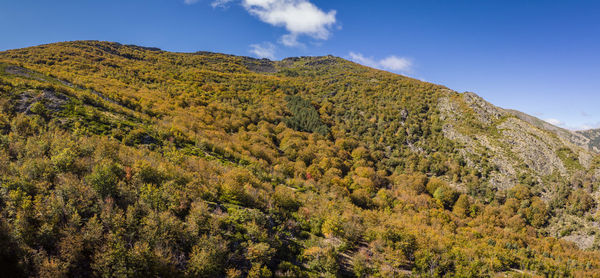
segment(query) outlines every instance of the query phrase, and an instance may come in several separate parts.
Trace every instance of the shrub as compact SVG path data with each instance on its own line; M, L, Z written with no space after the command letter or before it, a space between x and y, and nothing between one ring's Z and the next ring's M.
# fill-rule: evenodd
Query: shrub
M117 195L117 185L120 179L124 174L124 172L120 166L114 162L110 163L104 162L94 167L92 173L86 177L87 182L93 187L100 196L104 198L109 196L113 197Z
M215 236L211 237L203 236L199 243L193 247L188 264L188 274L195 277L222 277L223 267L226 261L227 247L227 242L219 236Z
M429 179L426 175L418 173L413 174L406 174L400 175L394 178L396 184L402 187L407 187L413 190L418 194L422 194L428 192L427 187Z
M247 277L250 278L269 278L273 276L272 272L269 270L267 266L264 266L258 263L254 263L251 268L249 272Z
M54 166L57 170L62 172L66 172L70 170L74 162L76 157L76 153L70 148L65 148L59 153L51 158L52 162Z
M446 185L442 185L438 187L437 188L432 196L441 203L444 207L444 208L448 209L452 208L455 203L457 200L459 195L457 191L450 187Z
M165 178L163 174L157 169L153 167L148 163L141 163L138 170L137 171L137 175L140 180L144 183L148 183L152 184L159 185L162 183Z
M582 216L591 209L595 206L595 202L592 196L588 193L581 189L572 192L568 199L567 206L568 211L573 214L580 216Z
M277 186L274 193L273 198L274 201L277 206L288 211L295 211L299 209L300 204L296 198L295 194L293 190L285 186Z
M461 194L456 202L454 206L453 211L455 214L461 217L466 217L470 216L470 213L471 203L468 196L464 194Z
M427 183L426 188L427 192L432 196L433 196L437 189L442 186L447 186L446 182L436 177L431 177Z
M352 203L359 207L366 209L371 208L374 204L373 200L372 200L368 190L360 188L352 192L350 196Z
M30 106L30 111L31 113L39 115L45 117L47 113L47 110L45 106L40 102L36 102Z
M533 197L531 203L529 207L522 209L526 217L529 224L537 228L544 226L547 222L548 218L548 209L546 204L538 197Z
M145 129L139 128L132 131L123 139L123 143L129 146L133 146L142 144L147 145L155 144L159 142L149 134Z
M225 174L224 180L221 186L221 197L223 201L229 202L234 204L241 205L250 206L254 204L257 200L253 199L251 194L248 194L249 189L253 189L254 187L258 185L258 182L248 171L239 169L235 169Z

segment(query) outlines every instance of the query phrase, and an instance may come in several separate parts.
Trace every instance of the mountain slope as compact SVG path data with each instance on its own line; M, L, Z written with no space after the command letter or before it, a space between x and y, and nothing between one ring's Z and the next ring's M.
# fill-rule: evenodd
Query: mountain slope
M576 131L576 133L582 136L583 136L589 140L588 144L590 149L592 149L599 153L600 149L600 129L589 129L591 130Z
M590 168L595 153L587 149L588 141L578 134L556 127L518 111L501 109L488 103L473 93L464 93L460 97L440 99L440 107L444 116L446 124L444 128L445 136L463 144L470 154L491 156L492 164L496 168L491 171L498 178L491 183L496 187L510 188L519 182L509 179L519 176L518 172L533 178L547 190L548 184L544 184L544 178L554 175L565 178L570 178L581 172L587 172ZM501 173L509 174L502 176Z
M515 110L506 110L509 112L520 118L520 119L529 123L541 129L547 130L552 132L561 138L591 151L597 153L600 151L598 143L594 140L595 138L593 130L583 131L572 131L568 130L555 126L537 118Z
M174 54L157 49L93 41L52 44L0 53L0 130L1 216L0 242L7 247L1 254L6 267L27 276L220 276L284 277L355 276L488 276L500 274L594 275L600 267L594 240L597 230L595 217L597 156L554 130L542 128L495 106L470 93L460 94L441 86L365 67L332 56L288 58L278 62L206 52ZM581 251L575 244L554 238L563 237L591 250Z

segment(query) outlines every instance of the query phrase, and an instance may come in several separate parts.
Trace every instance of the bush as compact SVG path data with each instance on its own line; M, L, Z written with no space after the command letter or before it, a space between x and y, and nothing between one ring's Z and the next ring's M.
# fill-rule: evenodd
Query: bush
M30 136L37 133L43 129L41 119L39 116L35 116L31 117L25 116L22 113L14 117L11 123L11 128L14 133L20 136Z
M161 185L165 178L163 174L160 171L153 167L148 163L141 163L138 170L137 171L137 175L142 182L144 183L148 183L156 185Z
M30 106L30 112L34 114L41 115L39 116L45 117L47 114L47 110L45 106L40 102L36 102Z
M461 194L454 206L453 211L455 214L461 217L466 217L470 216L470 213L471 203L468 196L464 194Z
M224 271L224 265L226 261L227 250L227 242L219 236L208 237L204 236L197 245L193 247L188 264L188 274L194 277L221 277Z
M365 189L360 188L356 190L351 193L350 197L353 204L364 209L368 209L372 207L374 203L370 196L369 192Z
M123 143L129 146L134 146L142 144L144 145L148 145L160 143L156 139L149 134L145 129L143 129L139 128L132 131L123 139Z
M91 174L86 177L87 182L91 185L102 198L109 197L109 196L114 197L117 195L117 185L124 173L122 169L118 164L114 163L107 163L106 162L95 166Z
M459 195L457 191L450 187L446 185L438 186L433 195L433 197L437 200L447 209L451 209L457 200Z
M526 186L521 184L519 184L515 186L509 191L509 196L516 198L518 200L525 200L531 198L532 194L530 189Z
M356 277L367 277L371 274L372 270L370 267L369 256L369 255L364 252L357 252L352 258L350 264L352 265L352 269L355 276Z
M265 266L262 265L257 263L254 263L248 274L247 278L269 278L273 276L272 272Z
M252 243L247 247L246 258L252 262L265 264L269 262L274 255L275 251L269 244L262 242L258 243Z
M581 189L579 189L573 192L572 192L568 199L567 207L569 212L578 216L582 216L591 209L595 206L595 202L592 196L588 193Z
M533 197L531 203L531 205L523 210L527 219L528 223L534 227L539 228L543 226L547 223L548 217L548 209L546 204L538 197Z
M57 170L61 172L66 172L70 170L71 169L76 157L76 153L70 148L65 148L67 149L64 149L59 153L51 158L53 164L56 169Z
M397 182L400 186L407 187L413 190L418 194L423 194L428 192L427 186L429 181L428 177L426 175L419 173L407 175L401 175L396 178ZM435 190L431 191L434 192Z
M224 180L221 186L221 196L222 200L234 204L247 206L251 206L255 204L257 200L253 198L253 197L248 191L258 185L258 182L248 171L239 169L235 169L225 174Z
M426 191L432 196L433 196L435 192L439 187L443 186L447 186L446 182L436 177L431 177L427 183L426 187Z
M273 199L276 205L281 208L288 211L295 211L299 209L300 204L296 198L295 194L293 190L285 186L277 186L273 195Z

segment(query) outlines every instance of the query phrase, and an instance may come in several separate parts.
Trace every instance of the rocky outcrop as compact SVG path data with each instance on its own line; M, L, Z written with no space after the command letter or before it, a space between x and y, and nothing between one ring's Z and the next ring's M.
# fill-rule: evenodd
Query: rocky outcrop
M505 115L506 113L503 109L498 108L486 101L482 98L475 94L470 92L467 92L462 94L464 100L468 105L476 114L478 119L482 122L486 124L490 124L494 121Z
M589 149L594 151L600 153L600 129L589 129L591 130L578 131L574 132L574 133L583 137L587 139L587 145Z
M36 103L40 103L44 105L45 109L52 112L56 112L64 109L64 105L68 102L69 98L61 94L57 93L53 90L48 89L44 89L41 93L30 91L23 92L20 96L15 107L16 112L19 112L27 114L33 114L32 109Z
M563 177L568 173L563 163L556 153L560 144L546 134L527 123L522 121L517 118L509 118L497 127L502 133L501 141L509 147L511 152L518 156L530 169L542 176L552 175L557 170Z
M446 137L458 143L461 147L464 158L470 166L481 167L476 163L471 162L471 157L488 156L488 162L493 164L494 171L490 173L487 181L490 186L500 189L507 189L517 184L519 173L524 172L531 174L540 182L544 177L556 174L568 179L570 171L559 154L559 150L567 149L577 156L579 164L585 168L590 167L593 155L585 146L583 136L578 136L569 131L551 125L533 117L520 112L498 108L473 93L467 93L459 94L455 92L439 99L438 104L441 119L444 123L442 131Z
M519 111L506 109L508 110L504 110L511 114L528 123L540 129L548 131L553 133L557 136L566 144L573 144L580 147L584 148L590 151L598 152L598 148L594 148L591 138L583 132L576 132L561 128L553 125L547 122L532 116Z

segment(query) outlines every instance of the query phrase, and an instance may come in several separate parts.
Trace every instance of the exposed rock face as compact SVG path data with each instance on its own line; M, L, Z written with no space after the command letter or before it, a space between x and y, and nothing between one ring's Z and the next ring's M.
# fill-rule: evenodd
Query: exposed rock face
M68 102L69 98L52 90L46 89L40 94L37 94L33 92L29 91L23 92L20 96L20 98L17 103L16 108L17 112L22 112L26 114L32 114L32 108L34 104L39 103L43 104L45 108L52 112L54 112L62 110L64 105Z
M596 152L600 152L600 129L592 129L590 130L580 131L574 132L574 133L583 137L588 140L587 143L588 148Z
M10 65L12 66L8 66L5 68L5 72L10 74L22 76L27 78L31 77L31 71L21 67Z
M271 61L267 59L259 59L245 58L243 61L244 65L251 71L259 73L273 73L277 71L277 69L272 61Z
M501 124L497 126L501 131L503 136L502 141L509 147L511 152L517 155L531 169L543 176L550 175L557 170L563 177L567 172L563 163L556 153L558 145L552 138L527 123L515 118L509 118Z
M576 244L579 248L584 249L592 248L595 240L595 237L591 235L585 235L577 234L575 235L570 235L562 238L565 240L570 241Z
M517 173L513 166L515 162L510 160L503 152L502 148L492 142L487 134L467 132L461 125L464 120L464 104L472 109L476 111L478 121L489 124L500 119L502 112L480 98L473 93L463 94L466 100L461 106L461 100L454 97L448 97L440 98L438 105L441 113L441 118L446 123L443 127L443 132L446 137L460 144L463 148L461 152L469 167L477 167L477 163L473 162L471 157L481 157L483 154L490 155L490 160L498 170L492 173L488 181L490 185L496 188L503 189L512 187L516 182L515 178Z
M471 161L471 157L477 157L486 156L494 168L488 180L489 185L499 189L505 189L513 187L518 181L517 175L522 172L533 174L539 182L544 177L557 174L568 179L569 171L559 155L559 149L564 148L571 150L576 155L582 167L589 167L593 155L576 140L582 140L580 136L573 135L573 133L551 125L528 115L519 112L518 116L513 112L496 107L473 93L459 94L455 92L447 97L441 98L438 103L441 118L444 122L443 131L446 137L458 143L463 147L465 159L469 165L478 165Z
M494 121L505 115L506 113L505 111L494 106L482 98L475 94L470 92L463 93L463 99L476 114L481 122L486 124L490 124Z
M513 110L504 110L509 113L514 115L520 119L540 129L552 132L556 135L566 144L573 144L591 151L597 152L600 150L596 147L595 147L590 137L592 136L588 135L584 132L576 132L561 128L553 125L547 122L532 116L519 111Z

